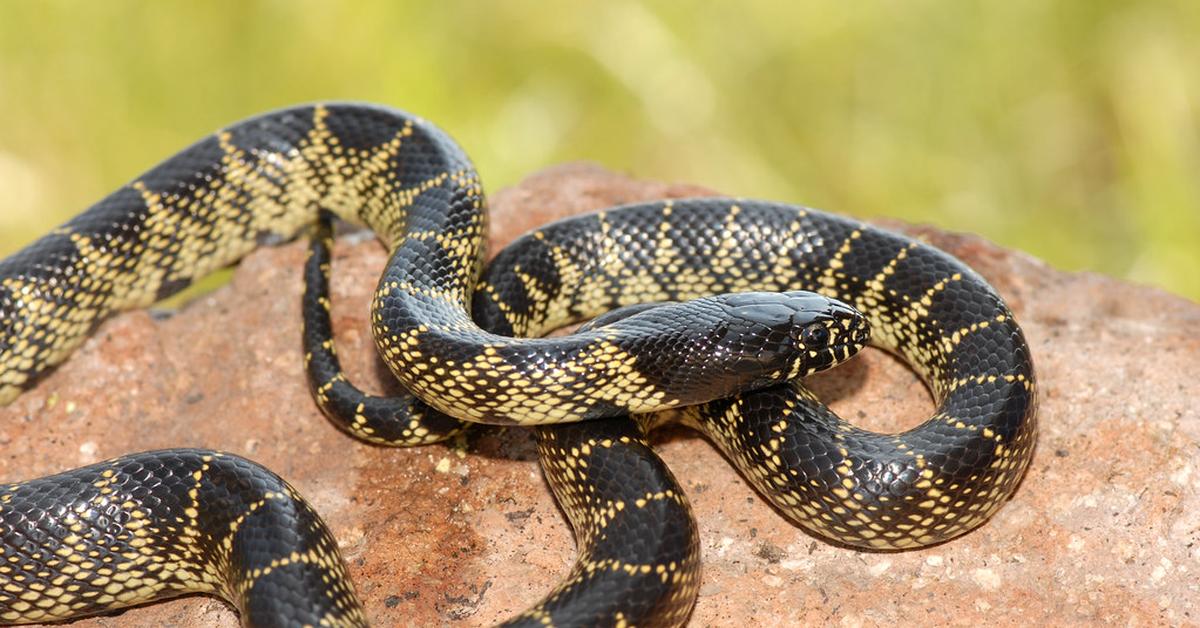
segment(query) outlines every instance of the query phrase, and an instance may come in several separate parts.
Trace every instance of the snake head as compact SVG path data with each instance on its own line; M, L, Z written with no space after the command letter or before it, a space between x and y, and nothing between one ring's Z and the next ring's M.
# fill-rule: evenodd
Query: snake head
M870 339L870 329L867 320L859 311L841 301L806 291L792 291L781 293L742 293L722 297L729 307L731 339L736 338L742 346L732 350L730 355L741 355L740 359L731 362L732 372L751 376L753 380L747 387L752 388L809 375L832 367L848 359L864 347Z
M793 319L792 338L795 347L805 353L796 363L796 369L790 374L789 378L802 377L830 368L847 360L867 345L870 339L870 326L865 316L853 307L834 299L808 293L813 307L799 311Z
M867 344L870 332L866 318L855 309L839 301L810 292L794 291L781 293L749 292L705 297L681 303L663 303L626 306L597 318L583 330L606 327L628 333L615 333L611 338L643 336L630 352L638 357L638 370L678 405L701 403L797 378L831 367L851 357Z

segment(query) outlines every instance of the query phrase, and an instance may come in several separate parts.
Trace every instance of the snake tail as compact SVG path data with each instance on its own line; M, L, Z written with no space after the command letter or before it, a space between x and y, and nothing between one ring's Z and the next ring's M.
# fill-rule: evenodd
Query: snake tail
M304 290L302 300L302 313L304 360L309 385L318 406L334 425L360 440L386 446L415 446L444 441L462 432L469 424L450 417L430 407L412 395L404 394L389 396L372 395L362 391L347 378L337 354L330 309L329 276L331 268L332 234L332 214L322 211L310 239L304 270Z

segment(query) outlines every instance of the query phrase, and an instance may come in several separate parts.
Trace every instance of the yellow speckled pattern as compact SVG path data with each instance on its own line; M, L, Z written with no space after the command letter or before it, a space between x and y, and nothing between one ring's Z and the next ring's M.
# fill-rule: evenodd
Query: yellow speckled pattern
M502 333L539 334L552 327L634 303L679 301L715 292L806 289L845 302L863 313L871 328L871 343L898 355L929 385L938 407L920 426L897 435L866 432L836 416L797 381L748 392L647 421L650 426L678 417L710 438L766 498L796 523L829 540L872 549L900 549L923 546L953 538L982 524L1010 497L1027 468L1036 440L1036 386L1026 341L1004 302L979 276L956 259L928 245L848 219L789 205L720 198L664 201L616 208L546 226L508 246L483 274L474 315L483 327ZM608 315L617 324L655 311L634 307ZM857 347L852 343L832 349L831 363L846 359ZM642 361L638 373L653 382L663 377ZM835 324L828 327L831 338L846 334ZM544 457L547 470L556 463Z
M316 404L344 430L368 441L398 446L435 442L463 429L465 421L538 426L540 461L579 538L580 556L568 580L513 625L676 625L685 620L699 588L699 553L694 523L684 493L646 444L645 431L667 418L649 413L687 406L679 415L714 441L767 499L798 524L835 541L869 548L896 549L941 542L980 525L1011 495L1029 462L1036 436L1034 373L1023 334L1000 296L967 266L933 247L845 218L801 207L745 199L687 199L616 208L546 226L514 243L483 271L487 213L482 187L468 159L443 131L405 113L366 105L318 105L277 111L233 125L171 158L55 231L0 263L0 402L10 400L68 354L100 320L115 311L151 303L265 242L287 239L314 224L316 231L305 273L305 361ZM226 456L171 450L113 462L131 473L96 467L10 486L0 498L0 529L8 579L0 589L0 619L22 621L87 613L188 591L218 591L238 606L247 625L290 616L304 602L256 594L276 579L306 580L325 603L319 617L284 624L358 625L363 620L331 538L290 487L263 490L215 513L200 498L222 486ZM374 294L371 327L382 357L412 397L371 397L349 384L336 360L327 296L329 221L333 215L369 226L391 251ZM896 435L866 433L835 416L794 379L844 361L866 344L899 354L929 384L938 406L933 416L915 429ZM61 509L63 486L78 487L80 479L103 495L115 477L133 496L114 503L121 523L80 541L66 525L22 537L37 509ZM298 512L308 544L286 550L245 530L278 507ZM139 464L179 474L168 508L134 488ZM624 306L652 303L562 338L528 338ZM112 551L119 573L91 559ZM87 552L86 571L72 566Z
M235 456L205 450L166 450L132 455L34 481L0 486L0 520L4 537L0 579L0 623L50 622L193 592L219 593L237 606L247 625L366 626L366 620L332 536L322 521L294 489L266 469ZM280 589L289 590L306 605L270 594Z

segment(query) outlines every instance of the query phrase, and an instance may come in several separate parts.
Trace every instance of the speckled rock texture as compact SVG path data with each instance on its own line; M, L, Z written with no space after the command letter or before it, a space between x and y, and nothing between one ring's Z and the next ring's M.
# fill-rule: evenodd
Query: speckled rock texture
M950 251L981 272L1006 297L1028 335L1041 382L1041 436L1033 465L1013 500L982 528L942 546L900 553L865 553L828 545L788 523L753 492L707 442L678 427L657 434L658 448L686 489L701 524L704 583L692 625L1045 625L1049 624L1200 625L1200 412L1194 399L1200 366L1200 306L1163 292L1089 274L1064 273L975 237L888 223ZM353 442L326 422L308 396L301 365L299 304L302 243L257 251L241 264L230 283L164 318L138 311L109 320L67 364L0 413L0 482L25 479L139 450L176 446L214 447L250 457L280 473L310 499L334 530L374 625L487 625L508 617L540 598L570 568L574 550L570 531L540 477L530 433L514 429L480 429L451 445L394 451ZM547 170L493 196L493 249L526 229L562 216L634 200L707 193L703 188L637 181L590 166L570 165ZM817 378L814 387L836 410L874 430L910 427L933 408L929 394L901 363L870 349L856 360ZM368 326L368 298L385 258L381 246L368 237L340 238L334 264L334 312L341 353L352 378L375 391L389 390L386 367L373 355ZM236 626L236 613L214 598L192 597L77 622L72 626Z

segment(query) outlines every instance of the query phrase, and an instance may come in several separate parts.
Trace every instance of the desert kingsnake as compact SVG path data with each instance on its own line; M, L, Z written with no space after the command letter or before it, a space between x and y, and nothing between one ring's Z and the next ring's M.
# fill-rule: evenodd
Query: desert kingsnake
M619 208L546 226L513 244L481 275L486 213L481 186L465 154L438 128L401 112L365 105L321 105L280 110L231 126L174 156L55 231L0 263L0 401L7 401L68 355L97 323L116 310L148 305L268 240L291 239L326 211L370 227L392 252L372 306L373 333L384 359L415 399L366 397L341 377L327 323L325 231L315 238L307 275L305 355L319 405L347 431L376 442L411 444L442 439L462 426L438 410L469 421L529 424L598 420L538 429L542 465L576 531L581 556L567 583L517 621L571 623L680 623L698 590L698 545L685 497L645 444L644 433L660 420L608 418L725 398L745 388L760 391L681 410L682 418L712 439L769 500L800 525L829 539L870 548L906 548L950 539L982 523L1009 496L1029 462L1036 433L1034 375L1024 338L1003 301L970 268L932 247L854 221L794 206L726 199L677 200ZM184 450L138 455L40 480L0 487L4 563L0 565L0 621L38 621L116 607L186 589L223 591L251 623L361 625L364 617L321 521L269 472L228 455ZM867 339L863 318L835 298L864 312L873 343L901 355L932 388L938 408L925 424L897 436L865 433L834 417L798 383L780 383L844 360ZM520 339L636 302L675 303L611 316L610 323L558 339ZM317 602L256 600L280 586L251 586L270 577L318 581ZM277 535L245 535L278 509L305 540L297 550L274 546ZM153 496L137 482L156 478L172 499ZM719 296L749 290L819 292ZM199 501L215 492L230 512ZM77 506L58 501L84 494Z

